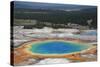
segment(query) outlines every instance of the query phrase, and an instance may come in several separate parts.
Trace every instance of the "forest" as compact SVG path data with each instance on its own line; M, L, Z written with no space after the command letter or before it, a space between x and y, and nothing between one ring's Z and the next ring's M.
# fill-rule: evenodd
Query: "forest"
M14 11L14 19L25 19L32 20L36 20L40 22L49 22L55 24L63 24L72 23L82 25L84 26L89 24L86 22L91 19L92 19L92 21L91 25L93 28L97 28L97 8L90 8L84 9L77 11L70 11L58 10L44 9L46 10L42 9L28 9L22 8L24 9L20 8L15 8ZM16 21L15 23L17 23Z

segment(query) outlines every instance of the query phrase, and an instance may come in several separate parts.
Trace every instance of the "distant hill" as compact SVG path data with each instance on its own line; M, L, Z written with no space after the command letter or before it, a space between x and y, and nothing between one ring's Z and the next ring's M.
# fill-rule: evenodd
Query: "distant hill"
M14 4L14 8L18 8L31 9L38 9L51 10L76 10L90 8L96 8L96 6L83 5L79 5L65 4L60 4L50 3L46 3L32 2L27 2L19 1L15 1Z
M93 21L92 20L92 24L91 26L95 28L97 28L97 10L96 6L91 6L75 5L69 5L63 4L65 5L61 4L52 4L44 3L46 4L42 3L38 3L22 2L15 2L14 9L14 18L17 19L23 19L38 20L40 22L48 22L56 24L62 24L73 23L83 25L87 25L87 20L92 19Z

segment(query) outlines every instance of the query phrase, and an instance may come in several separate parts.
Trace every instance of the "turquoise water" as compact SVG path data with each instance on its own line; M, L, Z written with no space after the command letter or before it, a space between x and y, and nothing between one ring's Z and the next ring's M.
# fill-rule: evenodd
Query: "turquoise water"
M43 42L35 44L33 42L33 44L29 50L33 52L34 53L47 54L64 54L76 52L84 50L88 48L90 46L87 46L82 44L78 44L66 42L58 41L53 41L51 42Z

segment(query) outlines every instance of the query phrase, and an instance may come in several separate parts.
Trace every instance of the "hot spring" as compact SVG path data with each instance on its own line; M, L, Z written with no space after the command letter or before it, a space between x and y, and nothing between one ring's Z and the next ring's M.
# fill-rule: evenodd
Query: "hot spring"
M77 43L70 42L62 41L44 41L46 42L33 43L35 42L31 43L31 48L30 46L29 51L33 52L31 53L45 54L67 54L71 53L78 52L88 49L90 46L91 45Z

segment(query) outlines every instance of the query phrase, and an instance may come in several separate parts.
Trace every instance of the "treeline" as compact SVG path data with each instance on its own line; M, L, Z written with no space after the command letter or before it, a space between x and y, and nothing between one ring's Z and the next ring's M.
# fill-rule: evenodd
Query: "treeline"
M61 24L59 23L63 24L68 23L73 23L83 25L88 25L87 20L92 19L93 20L91 25L93 28L97 28L97 9L95 8L86 9L78 11L69 11L55 10L49 10L35 9L36 10L30 9L18 9L18 8L14 10L14 18L17 19L32 19L30 20L34 19L32 20L37 20L41 22L48 22L56 24Z

